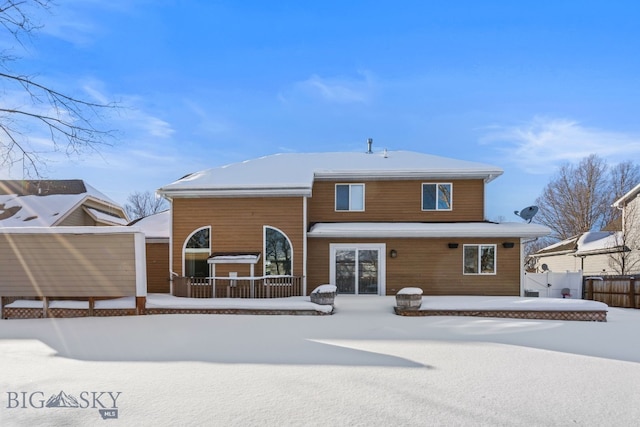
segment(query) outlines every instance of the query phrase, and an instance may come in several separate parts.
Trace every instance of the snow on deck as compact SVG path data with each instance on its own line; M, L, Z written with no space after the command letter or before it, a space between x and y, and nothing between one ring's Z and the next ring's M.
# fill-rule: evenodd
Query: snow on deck
M492 311L608 311L608 305L597 301L574 299L550 298L528 298L504 296L423 296L422 303L420 310L447 310L464 311L469 310Z
M231 309L254 310L291 310L298 311L310 310L330 313L333 308L331 305L320 305L311 303L309 297L295 297L279 298L259 299L237 298L191 298L177 297L167 294L148 294L145 308L182 309Z

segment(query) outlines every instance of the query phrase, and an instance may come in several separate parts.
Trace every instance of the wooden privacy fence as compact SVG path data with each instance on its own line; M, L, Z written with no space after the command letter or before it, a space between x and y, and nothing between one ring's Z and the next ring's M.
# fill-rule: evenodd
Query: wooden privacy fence
M585 299L603 302L612 307L640 308L640 277L630 276L603 276L601 277L585 277L583 289Z
M295 296L302 296L302 278L291 276L267 276L251 278L215 277L208 278L188 277L173 277L173 295L178 297L197 298L281 298Z

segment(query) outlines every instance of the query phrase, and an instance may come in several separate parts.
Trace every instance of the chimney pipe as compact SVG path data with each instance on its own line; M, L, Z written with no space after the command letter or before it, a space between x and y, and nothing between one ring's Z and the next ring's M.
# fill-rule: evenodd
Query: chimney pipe
M368 146L368 149L367 154L372 154L372 146L373 140L372 138L368 138L367 142Z

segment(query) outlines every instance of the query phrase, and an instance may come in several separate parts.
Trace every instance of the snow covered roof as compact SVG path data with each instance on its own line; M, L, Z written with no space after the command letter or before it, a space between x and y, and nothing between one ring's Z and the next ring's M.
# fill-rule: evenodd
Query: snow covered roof
M622 233L619 231L615 232L603 231L594 231L592 232L586 232L580 235L552 244L536 252L531 256L538 257L567 254L572 254L575 256L582 256L621 251L622 245Z
M161 212L133 221L128 225L132 226L134 225L141 229L147 239L164 239L168 240L170 236L170 226L171 214L169 209Z
M117 225L126 226L129 222L127 219L110 214L99 210L94 208L89 208L85 207L86 212L97 222L104 223L112 225Z
M503 173L503 169L486 164L454 159L408 151L387 151L378 153L345 152L321 153L291 153L277 154L206 170L194 173L159 189L159 193L169 197L175 196L224 195L310 195L314 179L342 179L346 180L363 179L482 179L489 182Z
M38 226L43 227L55 226L77 207L88 200L93 200L116 209L119 213L122 209L118 204L96 189L80 180L61 180L59 181L0 181L0 227ZM109 215L110 223L123 224L127 222L118 222L117 216ZM38 183L41 187L33 183Z
M360 223L318 223L312 226L307 235L311 237L329 237L334 238L345 237L354 238L358 237L369 238L413 237L418 238L451 238L455 237L462 238L473 238L477 237L486 238L506 238L510 237L529 238L545 236L552 231L548 228L539 224L517 223L496 223L484 222L462 223L380 223L362 222Z
M577 243L577 249L574 255L578 256L601 253L618 252L622 246L622 232L587 232L581 235Z
M208 259L208 263L215 264L221 263L226 264L255 264L259 261L261 254L258 252L241 252L243 253L235 252L234 253L228 252L218 252L212 254Z

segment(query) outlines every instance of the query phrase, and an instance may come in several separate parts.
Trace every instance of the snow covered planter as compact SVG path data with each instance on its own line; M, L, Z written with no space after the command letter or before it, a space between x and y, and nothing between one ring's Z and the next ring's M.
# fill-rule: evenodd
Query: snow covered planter
M423 290L419 288L413 287L406 287L397 292L396 297L396 304L398 309L407 310L416 310L420 308L422 303L422 298Z
M337 287L333 285L325 284L317 287L312 291L310 296L311 302L316 304L323 305L333 305L334 303Z

